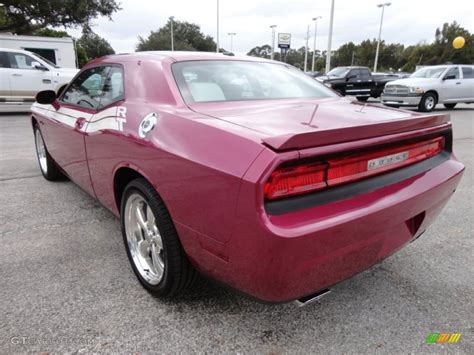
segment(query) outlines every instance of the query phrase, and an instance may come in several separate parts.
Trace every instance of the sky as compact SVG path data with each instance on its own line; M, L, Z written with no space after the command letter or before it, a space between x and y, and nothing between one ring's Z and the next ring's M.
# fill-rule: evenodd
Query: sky
M313 17L322 16L318 21L317 42L316 47L323 50L327 48L331 0L220 0L220 47L230 50L230 41L229 32L235 32L233 51L238 54L244 54L257 45L271 44L271 32L270 25L277 25L276 32L292 33L292 48L299 48L305 45L307 25L310 25L310 33L309 48L313 46L314 26ZM139 36L146 37L152 30L156 30L165 24L171 15L177 20L199 24L203 33L216 37L217 0L173 0L169 1L137 0L118 0L121 4L122 10L114 14L111 21L106 18L95 19L93 30L108 41L117 53L134 52ZM433 41L436 27L441 27L443 23L455 21L472 33L474 29L474 14L472 0L392 0L390 6L385 9L382 33L382 39L390 43L395 42L407 45ZM365 39L378 37L381 9L376 6L382 0L335 0L333 39L333 50L349 41L358 43ZM80 28L67 31L74 36L80 36Z

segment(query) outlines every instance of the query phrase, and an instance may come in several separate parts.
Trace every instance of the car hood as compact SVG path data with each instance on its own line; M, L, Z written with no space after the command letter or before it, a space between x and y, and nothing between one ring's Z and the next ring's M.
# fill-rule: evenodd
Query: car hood
M302 148L322 145L389 134L427 127L447 122L447 115L427 116L412 112L374 105L355 102L347 98L327 98L319 99L278 100L207 103L191 104L190 108L195 111L217 119L255 131L259 132L266 144L276 149Z
M386 85L388 86L395 85L410 86L414 86L431 85L436 82L440 79L420 78L405 78L403 79L399 79L391 81Z
M54 71L57 75L73 77L79 72L79 69L73 68L55 68Z

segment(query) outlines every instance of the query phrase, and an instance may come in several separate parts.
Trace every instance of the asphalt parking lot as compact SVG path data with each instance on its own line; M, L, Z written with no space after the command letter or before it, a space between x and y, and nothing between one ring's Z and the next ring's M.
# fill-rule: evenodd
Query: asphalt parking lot
M331 294L311 305L299 309L292 305L264 305L240 296L201 279L193 291L177 300L163 301L150 296L139 284L132 272L122 242L118 220L72 182L51 183L43 179L37 166L29 117L22 114L0 116L0 353L37 352L152 352L181 353L198 352L217 353L228 352L273 354L286 353L416 353L441 352L474 353L474 246L473 231L474 105L460 105L457 109L449 111L440 108L438 112L451 112L454 129L454 146L457 156L466 166L466 172L456 193L437 221L422 237L382 263L363 273L334 287ZM425 344L425 338L432 332L462 332L459 344Z

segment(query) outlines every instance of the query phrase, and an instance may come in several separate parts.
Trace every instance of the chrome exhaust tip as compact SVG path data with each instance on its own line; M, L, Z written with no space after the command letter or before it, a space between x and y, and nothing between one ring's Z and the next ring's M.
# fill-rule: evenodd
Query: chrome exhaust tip
M328 288L317 293L307 296L301 298L294 301L292 302L299 308L300 308L310 304L320 299L331 292Z

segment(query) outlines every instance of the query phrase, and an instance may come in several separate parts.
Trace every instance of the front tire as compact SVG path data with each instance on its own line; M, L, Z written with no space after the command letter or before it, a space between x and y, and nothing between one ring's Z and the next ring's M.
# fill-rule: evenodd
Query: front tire
M358 101L363 102L367 102L369 98L368 96L358 96L356 97Z
M419 111L424 112L431 112L435 107L437 103L437 98L435 94L431 92L429 92L424 94L418 106Z
M456 105L456 103L446 103L448 104L444 104L444 107L447 109L454 109Z
M33 132L34 130L36 152L38 163L42 174L46 180L53 181L64 180L65 176L57 166L49 154L46 147L41 131L38 126L39 125L34 125Z
M167 209L157 192L145 179L140 178L132 181L125 188L121 203L121 223L123 239L129 260L136 276L145 289L157 296L166 297L176 296L184 292L194 281L196 272L189 262L182 246L179 240L177 232Z

